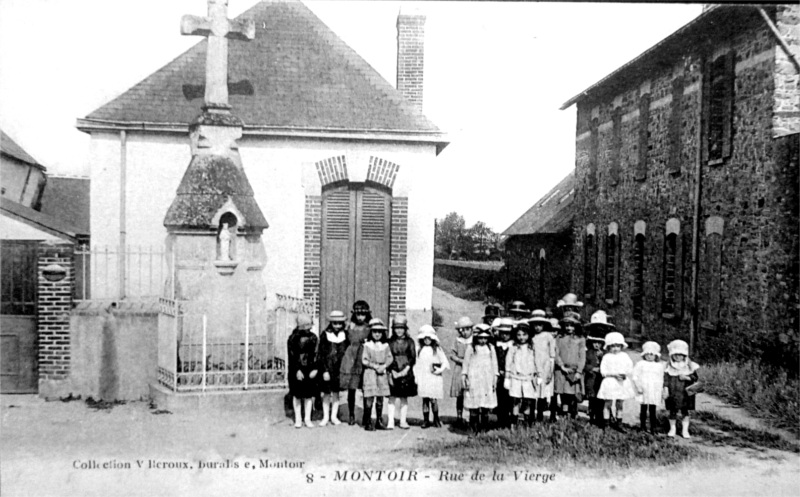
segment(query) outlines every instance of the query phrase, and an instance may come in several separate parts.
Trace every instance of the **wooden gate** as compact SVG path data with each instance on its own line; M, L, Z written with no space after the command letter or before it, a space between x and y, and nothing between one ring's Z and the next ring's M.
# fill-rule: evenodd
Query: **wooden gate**
M37 241L3 240L0 244L0 257L1 265L0 280L2 289L0 303L0 351L2 355L0 363L0 393L36 393L38 388L37 335L36 309L37 305Z
M328 189L323 194L323 209L321 276L321 322L324 327L325 318L331 310L337 309L347 312L356 300L364 300L369 303L374 317L378 317L388 323L389 313L389 282L391 235L391 196L384 191L359 183L349 183L345 185Z

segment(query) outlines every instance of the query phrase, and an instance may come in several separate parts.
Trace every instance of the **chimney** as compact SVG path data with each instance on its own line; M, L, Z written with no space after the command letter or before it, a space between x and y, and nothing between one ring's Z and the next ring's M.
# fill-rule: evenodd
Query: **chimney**
M418 111L422 112L423 102L424 32L425 16L415 9L409 9L401 6L397 21L397 88L402 94Z

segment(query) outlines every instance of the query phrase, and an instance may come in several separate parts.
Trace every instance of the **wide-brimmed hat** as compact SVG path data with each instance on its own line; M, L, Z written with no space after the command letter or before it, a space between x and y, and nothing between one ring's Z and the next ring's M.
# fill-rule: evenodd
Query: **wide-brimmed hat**
M653 341L647 341L642 346L642 351L641 355L643 356L647 354L653 354L659 357L661 353L661 349L659 344Z
M477 338L484 337L491 338L492 336L489 326L485 324L481 323L474 326L473 331L473 337Z
M607 334L604 339L605 343L605 349L613 345L621 345L624 349L628 347L627 343L625 341L624 336L620 333L615 331Z
M510 318L506 317L501 317L503 318L499 318L499 321L496 327L499 331L512 331L514 327L514 320Z
M674 340L667 345L668 353L671 356L676 354L680 354L684 355L688 357L689 353L689 346L685 341L678 339L679 340Z
M566 312L560 321L563 323L571 323L577 326L582 326L581 318L579 313L574 312Z
M550 318L549 320L551 324L551 329L554 330L561 330L562 328L557 318Z
M421 342L425 338L430 338L434 341L438 343L439 339L434 329L431 325L427 325L427 324L420 327L419 332L417 336L417 340Z
M552 325L550 320L546 316L545 311L538 309L531 312L531 317L527 321L530 327L536 324L541 324L544 326L544 330L547 331L552 330Z
M597 327L607 329L616 329L615 325L608 321L609 317L604 310L599 310L592 314L590 319L590 323L585 326L588 329L596 328Z
M557 307L568 306L583 307L583 303L578 300L577 296L573 293L568 293L557 302Z
M296 321L296 325L297 329L302 330L310 330L313 326L313 322L312 317L307 314L302 313L297 315Z
M366 301L362 300L358 300L360 301L356 301L353 305L352 312L354 314L359 311L364 311L369 312L370 310L369 304Z
M513 301L510 305L508 311L510 313L515 313L528 315L530 311L527 308L524 302L520 301Z
M329 314L328 318L330 322L344 322L346 321L346 317L344 313L344 312L338 310L334 310L329 313Z
M530 326L527 321L518 321L520 322L516 322L514 326L513 331L517 331L522 330L529 334L530 335L532 330Z
M392 328L399 327L403 327L407 329L408 329L408 320L405 314L396 314L393 319L392 322Z
M384 322L379 318L374 318L369 321L369 327L371 331L378 330L384 331L384 332L388 330L388 329Z
M503 311L503 307L498 304L490 304L485 307L484 315L483 318L492 317L500 317Z
M455 322L455 326L457 329L464 328L471 328L475 325L474 324L471 319L467 316L464 316L459 318L457 322Z

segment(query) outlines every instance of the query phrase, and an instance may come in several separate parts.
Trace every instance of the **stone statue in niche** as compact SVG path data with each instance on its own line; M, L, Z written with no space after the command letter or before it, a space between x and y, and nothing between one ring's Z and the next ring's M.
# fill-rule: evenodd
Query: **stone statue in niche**
M220 231L218 238L219 254L218 260L223 261L228 261L232 260L231 254L231 250L232 236L227 222L223 222Z

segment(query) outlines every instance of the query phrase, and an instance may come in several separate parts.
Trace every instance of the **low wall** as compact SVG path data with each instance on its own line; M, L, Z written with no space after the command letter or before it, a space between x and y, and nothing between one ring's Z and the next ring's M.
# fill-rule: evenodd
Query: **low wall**
M72 311L70 318L70 369L67 378L60 380L48 380L40 382L40 396L47 398L58 398L70 395L107 400L136 400L149 398L149 383L156 381L157 352L158 308L156 303L122 303L112 308L108 302L85 302Z
M462 261L438 260L434 260L434 276L453 282L458 283L468 288L480 290L485 297L493 297L505 302L503 287L497 288L503 277L502 263L496 262Z

